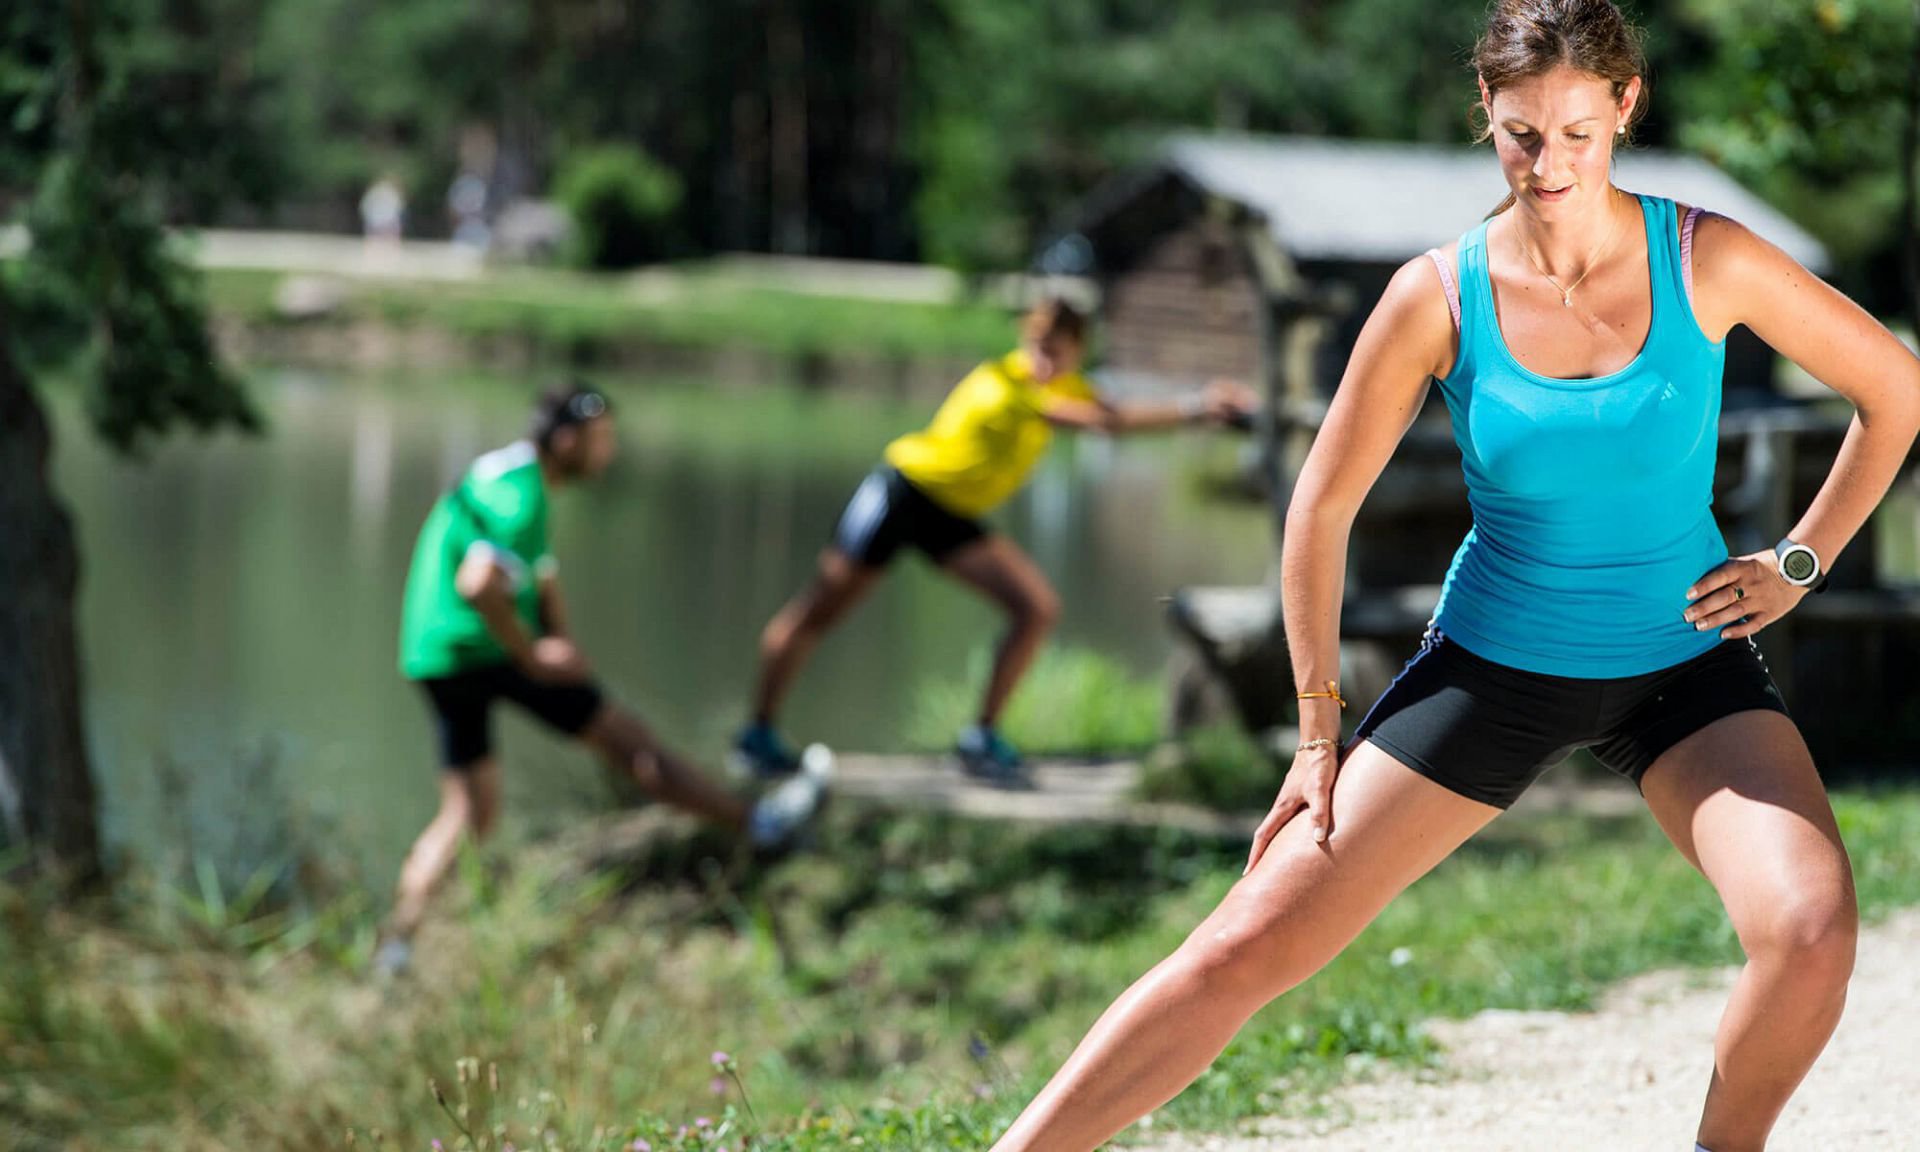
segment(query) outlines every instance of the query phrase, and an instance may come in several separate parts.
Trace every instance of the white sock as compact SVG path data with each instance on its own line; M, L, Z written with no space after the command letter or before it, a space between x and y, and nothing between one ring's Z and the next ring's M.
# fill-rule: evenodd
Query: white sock
M1696 1142L1694 1152L1711 1152L1704 1146Z

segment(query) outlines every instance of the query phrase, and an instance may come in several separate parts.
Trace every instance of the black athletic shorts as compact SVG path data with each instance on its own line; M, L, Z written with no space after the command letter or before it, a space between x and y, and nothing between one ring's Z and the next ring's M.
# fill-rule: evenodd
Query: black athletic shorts
M868 568L885 566L902 546L913 546L937 564L958 549L985 537L989 532L979 521L950 512L913 485L897 469L883 464L866 477L846 506L833 537L833 547Z
M1657 758L1684 738L1725 716L1749 710L1787 712L1758 648L1750 639L1728 640L1696 658L1653 672L1625 678L1574 678L1520 671L1475 655L1430 625L1422 646L1362 721L1353 740L1368 740L1415 771L1470 799L1506 809L1546 770L1579 748L1588 747L1605 766L1638 784Z
M511 662L473 668L450 676L418 681L428 698L437 723L443 766L452 771L465 771L492 752L491 707L497 699L514 702L553 729L577 736L599 712L604 698L599 688L591 682L549 683L533 679Z

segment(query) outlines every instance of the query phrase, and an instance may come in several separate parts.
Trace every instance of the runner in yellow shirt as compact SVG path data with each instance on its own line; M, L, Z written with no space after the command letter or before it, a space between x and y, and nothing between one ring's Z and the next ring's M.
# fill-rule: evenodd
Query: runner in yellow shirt
M1021 488L1059 429L1124 434L1205 422L1224 423L1248 416L1256 400L1245 386L1224 381L1175 402L1114 403L1103 399L1080 372L1085 344L1085 318L1069 304L1052 298L1035 307L1025 319L1020 349L975 368L949 395L926 428L890 443L883 463L857 488L821 558L816 579L781 609L763 631L753 718L735 739L736 757L759 776L793 772L797 760L775 727L777 712L799 669L820 639L871 589L899 548L909 546L1001 607L1008 619L976 722L961 733L955 750L967 772L1003 787L1029 784L1019 754L994 728L999 714L1059 613L1058 596L1033 561L1018 545L979 522Z

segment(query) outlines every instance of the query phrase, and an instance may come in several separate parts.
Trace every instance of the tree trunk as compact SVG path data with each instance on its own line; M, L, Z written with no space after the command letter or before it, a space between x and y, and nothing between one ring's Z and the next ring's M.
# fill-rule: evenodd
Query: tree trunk
M1920 136L1920 0L1914 0L1913 40L1910 45L1906 98L1907 105L1901 151L1902 201L1901 232L1910 325L1915 339L1920 341L1920 218Z
M793 11L791 0L774 3L769 20L768 69L770 158L771 224L770 248L775 253L800 255L808 252L810 227L808 216L809 149L805 36L800 15Z
M69 517L53 495L48 474L50 429L35 394L7 347L13 318L4 292L0 292L0 843L17 852L24 845L31 865L56 871L63 879L85 886L101 877L93 784L83 736L74 607L78 581L78 557Z

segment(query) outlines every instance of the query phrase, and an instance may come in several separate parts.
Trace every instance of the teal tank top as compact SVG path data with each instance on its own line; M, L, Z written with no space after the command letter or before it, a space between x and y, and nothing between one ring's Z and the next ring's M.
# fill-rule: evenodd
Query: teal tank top
M1439 382L1462 456L1473 522L1448 571L1433 623L1467 650L1499 664L1536 673L1583 678L1618 678L1660 670L1703 653L1719 641L1683 620L1687 588L1729 554L1711 511L1725 347L1706 338L1694 318L1673 201L1640 195L1648 243L1652 312L1650 329L1639 355L1622 370L1594 379L1556 379L1527 370L1510 352L1499 329L1488 267L1486 222L1462 238L1459 247L1459 352L1449 375Z

